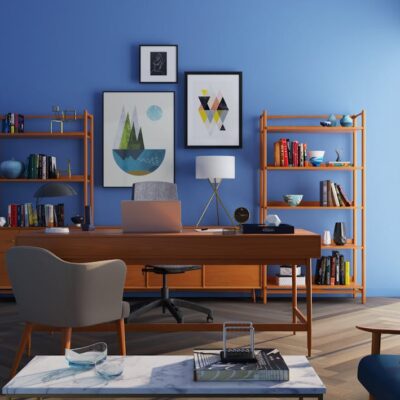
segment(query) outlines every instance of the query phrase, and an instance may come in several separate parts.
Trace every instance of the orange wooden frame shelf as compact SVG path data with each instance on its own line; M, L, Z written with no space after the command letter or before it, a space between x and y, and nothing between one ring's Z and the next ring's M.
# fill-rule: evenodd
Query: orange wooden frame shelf
M313 285L314 293L351 293L354 297L361 295L362 303L366 303L366 114L364 110L352 116L354 126L346 127L323 127L318 125L320 120L327 120L329 115L270 115L264 110L259 118L260 128L260 162L259 177L260 195L259 222L264 222L269 210L296 210L300 212L305 210L336 211L350 211L352 216L352 225L353 237L345 246L322 246L322 250L337 249L345 249L351 251L352 257L352 285L341 285L332 286L322 285ZM295 207L291 207L281 201L271 201L268 197L268 173L279 172L283 173L295 171L324 171L328 173L338 171L350 173L352 178L352 191L353 205L349 207L323 207L316 201L306 201ZM352 165L345 167L334 167L323 165L316 167L311 166L299 167L289 167L275 166L268 162L268 155L267 151L269 134L277 135L284 134L316 134L320 135L349 134L352 138ZM282 293L282 288L267 282L265 291L269 293ZM360 266L361 276L358 278L358 265L359 257L361 262ZM313 125L305 125L314 120L318 121ZM341 119L341 115L336 115L337 119ZM288 125L279 123L288 121ZM265 272L267 272L267 266L264 266ZM361 191L359 192L359 178Z

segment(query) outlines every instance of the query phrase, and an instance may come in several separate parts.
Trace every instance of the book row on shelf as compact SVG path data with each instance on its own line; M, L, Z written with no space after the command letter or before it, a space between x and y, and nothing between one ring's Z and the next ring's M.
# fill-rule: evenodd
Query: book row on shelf
M296 141L292 141L289 139L283 138L278 141L274 143L274 166L289 167L287 166L296 167L302 167L306 165L307 144Z
M2 132L7 133L13 134L16 133L23 133L24 131L24 126L25 120L23 115L22 114L14 113L7 113L4 119L3 120Z
M57 179L57 168L56 157L54 156L42 154L30 154L28 158L28 167L26 173L26 177L29 179Z
M33 207L32 203L26 203L22 204L8 204L8 227L64 227L64 204L60 203L55 205L51 204L40 204Z
M332 256L322 256L317 262L316 272L315 279L315 284L320 285L351 285L350 270L350 262L344 259L344 255L337 251L332 251Z
M345 193L342 186L330 180L320 181L320 205L324 207L334 206L339 207L351 207L352 205Z

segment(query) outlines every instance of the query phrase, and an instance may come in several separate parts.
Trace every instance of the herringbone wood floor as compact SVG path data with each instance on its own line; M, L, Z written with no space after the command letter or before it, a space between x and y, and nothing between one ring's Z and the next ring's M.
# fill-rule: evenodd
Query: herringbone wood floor
M336 298L334 299L314 299L313 340L313 354L310 361L327 387L327 400L365 400L369 397L356 378L357 365L360 358L370 352L370 335L355 329L355 325L370 323L400 323L400 299L386 298L369 298L366 305L361 305L359 300ZM128 334L127 341L128 354L191 354L193 347L210 346L216 347L221 345L220 334L200 332L196 333L191 332L174 334ZM267 305L253 304L247 300L207 300L200 302L213 308L217 321L230 320L251 320L255 322L264 319L273 322L290 320L290 308L288 299L272 299ZM0 385L7 381L9 370L22 330L22 325L18 319L16 306L13 302L0 300ZM256 336L256 342L259 347L278 347L283 354L306 354L306 341L304 333L291 334L278 332L264 333L258 332ZM37 333L33 335L32 347L33 354L60 354L60 336L56 335ZM82 334L73 335L73 346L80 346L103 340L109 344L110 353L117 353L117 340L113 334ZM390 335L383 338L382 352L400 354L400 337ZM150 315L142 317L143 321L158 320L169 321L171 317L163 316L157 311ZM188 311L186 321L198 321L202 319L198 314ZM244 342L243 338L237 337L236 344ZM300 300L300 306L304 309L304 302Z

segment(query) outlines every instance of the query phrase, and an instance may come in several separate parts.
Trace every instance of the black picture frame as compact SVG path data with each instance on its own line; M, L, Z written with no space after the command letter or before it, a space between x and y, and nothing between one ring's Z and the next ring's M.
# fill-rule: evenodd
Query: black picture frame
M185 71L185 105L186 129L185 148L235 148L237 149L242 148L243 139L242 141L242 90L243 80L241 71ZM233 144L206 144L208 143L200 144L191 144L190 138L189 115L189 80L191 76L201 76L199 75L210 76L223 76L230 75L238 77L237 98L238 102L237 109L238 116L237 117L237 143Z
M140 44L139 47L139 82L145 84L174 83L178 83L178 45L174 44ZM156 53L165 53L165 64L164 66L166 73L165 75L159 72L157 74L151 75L146 74L147 64L148 66L151 73L151 53L152 55L151 49L154 49ZM143 54L145 50L151 51L148 58L149 63L148 65ZM169 56L169 52L172 47L175 51L175 58L173 55ZM174 69L171 75L168 71L168 65ZM173 57L170 62L169 57ZM169 77L167 76L172 75Z
M104 105L105 94L111 94L109 93L118 94L123 93L160 94L158 93L167 94L172 94L173 98L173 111L172 115L173 123L172 148L173 160L173 183L177 182L176 181L176 92L172 90L164 91L159 91L153 90L149 91L123 90L106 90L102 92L102 107L103 115L102 119L103 125L103 132L102 137L103 153L102 162L103 166L102 173L103 171L102 184L102 188L127 188L130 186L122 185L114 185L110 186L105 184L105 169L106 167L104 158L105 144L105 133L104 129L105 125L105 103Z

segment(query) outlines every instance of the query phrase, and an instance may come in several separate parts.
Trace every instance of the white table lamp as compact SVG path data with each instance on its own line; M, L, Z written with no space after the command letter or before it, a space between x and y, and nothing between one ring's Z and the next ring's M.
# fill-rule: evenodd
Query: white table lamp
M201 222L214 197L216 198L217 216L218 225L220 224L219 217L219 210L218 205L220 204L233 225L234 223L233 219L223 203L219 194L219 188L223 179L235 179L235 156L196 156L196 179L207 179L211 186L213 192L206 205L196 225L197 227Z

